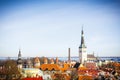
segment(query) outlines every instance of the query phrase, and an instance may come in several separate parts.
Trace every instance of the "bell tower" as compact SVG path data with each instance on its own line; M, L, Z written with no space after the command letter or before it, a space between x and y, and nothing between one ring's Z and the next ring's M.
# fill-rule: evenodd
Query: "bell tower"
M18 57L17 61L18 69L22 69L22 61L21 50L19 49Z
M81 37L81 43L79 47L79 62L82 64L84 64L85 61L87 61L87 52L86 51L87 47L85 46L84 35L83 27L82 26Z

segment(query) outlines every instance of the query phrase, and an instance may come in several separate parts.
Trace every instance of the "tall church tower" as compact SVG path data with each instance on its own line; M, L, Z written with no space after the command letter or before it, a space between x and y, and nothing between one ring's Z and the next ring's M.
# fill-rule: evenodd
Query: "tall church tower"
M22 59L21 54L21 50L19 49L18 57L17 62L18 68L21 69L22 67Z
M87 52L86 51L87 47L85 45L84 38L84 34L83 29L82 27L81 36L81 43L79 47L79 60L81 64L84 64L85 61L87 61Z

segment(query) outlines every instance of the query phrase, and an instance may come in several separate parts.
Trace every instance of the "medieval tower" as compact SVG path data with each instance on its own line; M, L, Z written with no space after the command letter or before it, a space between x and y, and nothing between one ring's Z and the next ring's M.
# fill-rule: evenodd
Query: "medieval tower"
M84 36L84 32L82 27L81 36L81 43L79 47L79 61L82 65L83 64L87 61L87 52L86 51L87 47L85 45Z

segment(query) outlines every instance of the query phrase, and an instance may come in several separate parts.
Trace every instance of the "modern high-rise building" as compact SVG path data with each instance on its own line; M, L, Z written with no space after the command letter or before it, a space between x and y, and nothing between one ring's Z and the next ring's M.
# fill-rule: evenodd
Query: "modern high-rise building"
M79 61L82 65L83 64L87 61L87 50L86 52L87 48L85 45L84 36L84 32L82 28L81 35L81 43L79 47Z

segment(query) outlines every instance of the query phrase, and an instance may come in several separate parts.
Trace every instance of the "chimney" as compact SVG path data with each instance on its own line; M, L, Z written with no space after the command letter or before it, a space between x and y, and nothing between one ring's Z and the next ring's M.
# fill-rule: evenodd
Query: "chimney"
M68 48L68 62L72 61L70 59L70 48Z

